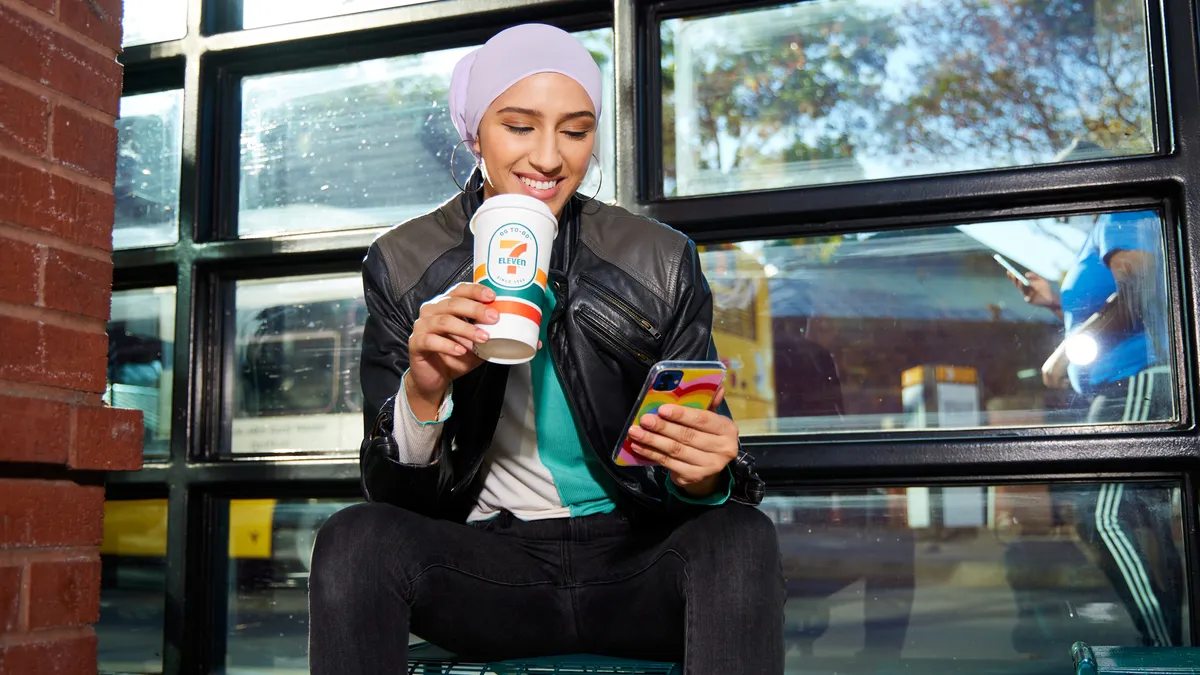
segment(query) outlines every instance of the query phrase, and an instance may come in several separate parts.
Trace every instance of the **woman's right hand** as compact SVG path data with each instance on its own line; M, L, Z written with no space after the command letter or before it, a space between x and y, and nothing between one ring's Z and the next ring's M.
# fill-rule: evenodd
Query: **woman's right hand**
M486 342L489 336L479 325L495 324L499 317L498 312L488 306L495 298L495 293L483 285L463 283L457 285L444 295L422 305L408 342L409 354L409 370L404 384L412 413L422 420L436 419L438 409L451 383L479 366L483 362L473 351L474 346Z
M1025 276L1029 283L1028 285L1023 284L1020 279L1011 272L1007 273L1008 278L1022 294L1026 302L1032 305L1045 308L1057 312L1061 307L1060 302L1050 282L1034 272L1026 272Z

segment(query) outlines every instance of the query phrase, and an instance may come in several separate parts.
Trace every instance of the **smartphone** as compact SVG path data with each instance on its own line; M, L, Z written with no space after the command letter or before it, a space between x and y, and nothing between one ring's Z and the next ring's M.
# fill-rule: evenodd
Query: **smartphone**
M1009 261L999 254L994 254L993 257L996 261L998 263L1016 277L1019 282L1024 286L1029 287L1030 283L1026 276L1015 268Z
M720 361L662 361L652 367L638 397L638 402L625 424L625 432L639 420L643 415L655 413L662 405L671 404L700 409L709 409L726 376L726 367ZM613 454L613 461L620 466L651 466L656 464L632 451L631 440L624 432Z

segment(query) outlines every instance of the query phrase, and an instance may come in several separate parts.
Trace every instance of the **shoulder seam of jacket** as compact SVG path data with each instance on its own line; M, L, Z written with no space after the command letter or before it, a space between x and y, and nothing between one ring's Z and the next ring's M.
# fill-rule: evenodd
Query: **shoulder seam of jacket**
M604 261L617 267L635 279L666 304L673 304L677 295L677 289L683 254L687 247L688 238L680 233L682 241L677 249L672 252L671 271L667 284L668 288L663 288L644 274L608 252L586 230L580 234L583 243ZM614 217L605 213L606 218L611 222L628 219L643 221L647 224L667 228L663 224L648 218L644 218L632 215Z

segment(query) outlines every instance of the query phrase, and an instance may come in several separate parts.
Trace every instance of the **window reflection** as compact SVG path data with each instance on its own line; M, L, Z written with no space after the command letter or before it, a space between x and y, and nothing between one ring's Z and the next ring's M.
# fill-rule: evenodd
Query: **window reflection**
M874 673L880 660L906 664L922 672L941 672L937 662L954 661L954 672L993 671L1003 661L1007 672L1047 672L1047 666L1069 662L1070 645L1077 640L1104 645L1187 644L1186 590L1180 561L1181 531L1178 487L1169 483L1037 485L882 488L857 491L809 492L768 498L761 508L777 523L788 586L785 629L789 673Z
M123 47L162 42L183 38L187 31L187 0L124 0L123 27Z
M366 312L360 275L330 275L282 279L238 281L236 290L237 322L236 360L234 366L236 408L232 420L233 453L357 450L362 436L362 397L359 382L360 343Z
M183 94L182 89L122 97L119 117L116 123L118 133L117 168L114 192L115 202L114 247L119 249L145 247L174 243L178 238L178 205L181 174L182 114Z
M242 0L242 24L245 29L310 20L341 15L430 2L436 0L337 0L333 1L327 0Z
M107 385L103 400L115 407L141 410L144 422L144 453L148 459L164 457L169 453L172 403L173 354L175 322L175 289L171 287L113 292L111 316L107 328L109 351Z
M240 202L238 231L241 236L262 236L292 232L323 231L392 225L427 212L457 192L473 167L469 153L461 148L454 159L455 176L451 176L451 153L459 139L451 123L446 103L453 65L468 50L456 49L283 74L246 78L243 82ZM601 181L601 171L594 166L580 188L581 194L592 195L600 187L599 200L613 200L614 132L612 115L602 116L595 151L607 180ZM612 98L612 31L606 29L575 34L586 44L605 73L605 97Z
M143 673L163 673L163 626L164 622L167 530L167 499L105 501L103 541L101 547L102 576L100 620L96 625L99 671L104 672Z
M229 501L229 585L226 672L230 675L270 672L307 672L307 646L308 626L307 597L312 548L317 531L329 517L354 501L318 499L248 499Z
M715 295L714 336L721 356L730 368L727 398L744 434L760 433L1125 423L1176 419L1162 220L1153 210L742 243L705 247L700 257ZM1028 290L1007 272L1003 264L1032 279ZM1042 372L1053 365L1054 378Z
M866 180L1056 162L1075 138L1091 141L1115 155L1141 155L1156 151L1147 47L1146 3L1140 1L1027 3L980 0L898 0L894 2L820 0L700 19L675 19L661 23L664 99L664 189L668 197Z

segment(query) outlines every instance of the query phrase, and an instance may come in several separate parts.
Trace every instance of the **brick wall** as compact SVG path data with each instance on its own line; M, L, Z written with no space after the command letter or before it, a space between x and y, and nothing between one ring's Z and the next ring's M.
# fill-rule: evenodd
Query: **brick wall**
M96 641L91 624L98 619L103 492L96 479L99 470L131 470L141 467L141 413L105 408L100 400L105 384L107 342L105 331L111 296L111 246L116 138L114 123L120 101L121 69L116 59L121 39L122 0L0 0L0 675L74 674L96 672Z

